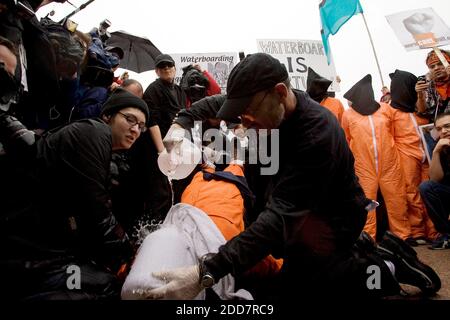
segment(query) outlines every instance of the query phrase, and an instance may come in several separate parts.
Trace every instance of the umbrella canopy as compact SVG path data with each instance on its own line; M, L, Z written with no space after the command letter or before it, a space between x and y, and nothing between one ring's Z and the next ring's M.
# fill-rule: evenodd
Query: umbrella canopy
M154 59L162 52L148 39L132 35L124 31L116 31L111 33L111 37L107 40L106 45L112 47L120 47L124 52L124 56L120 64L121 68L130 70L139 73L151 70L155 68Z

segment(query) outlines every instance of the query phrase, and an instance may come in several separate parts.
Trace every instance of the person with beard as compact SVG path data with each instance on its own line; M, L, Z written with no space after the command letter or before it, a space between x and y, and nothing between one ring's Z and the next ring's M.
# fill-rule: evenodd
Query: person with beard
M342 126L355 159L355 170L366 196L371 199L376 199L379 188L386 203L390 231L405 240L411 237L410 225L407 215L407 209L406 194L404 178L393 136L393 125L392 108L387 104L377 102L374 98L374 92L372 86L372 76L368 74L343 95L349 102L350 108L343 113ZM375 239L377 228L376 213L373 209L368 215L364 229Z
M435 239L437 235L433 224L425 210L418 188L419 184L428 176L428 166L425 164L426 158L419 130L419 125L426 124L426 120L415 115L417 96L415 89L417 81L417 77L411 73L405 71L398 70L390 74L391 80L391 103L393 118L394 139L405 178L408 207L408 217L410 222L412 238L419 244L426 244L428 240Z
M198 63L193 65L189 65L182 68L183 72L182 77L180 81L180 85L186 95L187 99L187 108L189 109L192 104L208 96L216 95L217 94L221 94L221 89L214 78L210 75L208 71L202 69Z
M368 206L373 202L366 198L355 174L353 156L346 142L344 133L335 117L309 97L307 93L292 89L286 68L276 59L266 53L256 53L246 57L233 68L228 79L226 99L216 117L229 121L240 117L245 128L279 130L280 170L272 176L265 208L248 228L219 248L218 253L210 253L201 257L198 264L153 274L159 279L165 280L166 284L156 289L142 288L149 299L160 299L168 296L180 299L193 299L204 289L212 286L230 272L236 278L270 253L276 258L284 258L284 262L273 290L274 299L280 298L284 301L295 299L318 299L342 297L371 297L397 293L400 289L397 281L412 283L428 293L439 291L440 280L433 270L419 261L411 248L392 233L386 233L381 244L377 246L367 234L361 232L365 222ZM380 267L382 290L369 290L367 286L367 268L370 264ZM394 279L388 265L396 269Z
M450 66L445 68L434 50L433 50L428 53L426 60L426 63L429 69L429 73L430 81L421 80L417 82L415 89L416 89L418 99L417 104L417 108L418 114L432 122L436 119L437 115L446 111L450 111ZM450 61L450 52L440 49L436 49L441 51L442 54L449 63Z
M428 53L426 60L426 63L429 69L429 73L427 75L417 82L415 89L416 89L418 99L417 104L417 114L426 119L431 123L433 123L439 114L450 110L450 65L446 69L439 58L434 50L433 50ZM428 150L434 150L438 137L434 129L430 134L425 134L426 141ZM450 52L439 49L435 49L440 51L446 60L450 63Z
M324 107L331 111L336 117L341 124L342 119L342 115L344 112L344 108L340 100L333 97L330 97L327 91L332 82L332 81L322 77L318 74L310 67L308 67L307 87L306 91L313 100L317 102Z
M442 234L432 243L431 249L446 249L450 248L449 238L450 230L449 211L450 213L450 111L437 115L435 123L435 128L439 135L439 139L435 148L430 166L430 180L422 183L420 186L420 192L427 208L430 216L436 228Z

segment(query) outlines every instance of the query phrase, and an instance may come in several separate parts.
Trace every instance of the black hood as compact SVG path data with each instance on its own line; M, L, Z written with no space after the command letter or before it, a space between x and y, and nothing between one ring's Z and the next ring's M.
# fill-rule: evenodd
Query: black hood
M332 82L331 80L322 77L313 70L312 68L308 67L307 85L307 89L306 91L312 99L319 103L326 97L328 96L327 93L328 89Z
M407 112L414 112L417 100L417 94L415 88L417 81L417 77L412 73L400 70L395 70L395 72L390 74L391 82L390 90L391 94L391 106L402 111Z
M367 116L372 114L376 112L380 108L380 104L376 101L374 97L374 93L372 85L372 78L370 74L368 74L358 82L349 90L344 94L344 98L352 102L352 108L356 111L362 115Z

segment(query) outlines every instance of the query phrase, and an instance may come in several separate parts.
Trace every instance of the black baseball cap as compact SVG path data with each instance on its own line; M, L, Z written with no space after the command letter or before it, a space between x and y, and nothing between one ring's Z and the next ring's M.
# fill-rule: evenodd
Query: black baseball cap
M227 98L217 114L217 118L230 121L235 121L243 113L253 97L257 93L274 87L277 83L284 82L288 77L288 73L284 65L270 55L265 53L256 53L247 56L233 68L227 82Z
M164 62L173 64L174 66L175 64L175 62L171 56L167 54L159 54L155 59L155 67L158 67L158 65Z

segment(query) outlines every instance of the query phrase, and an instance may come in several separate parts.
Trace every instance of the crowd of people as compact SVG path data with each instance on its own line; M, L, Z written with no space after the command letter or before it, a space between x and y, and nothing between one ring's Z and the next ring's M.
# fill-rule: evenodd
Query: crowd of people
M428 244L431 249L448 249L450 228L450 70L432 50L427 57L428 76L419 78L407 71L395 70L380 102L375 100L370 74L365 76L344 95L349 105L348 109L328 91L331 82L309 68L306 92L292 89L286 67L267 53L255 53L242 58L229 75L226 94L222 94L214 78L197 64L186 67L180 85L175 83L176 62L169 54L161 54L154 60L157 79L145 89L135 79L113 77L124 55L123 49L105 45L104 22L86 34L45 18L38 20L32 13L52 1L24 0L28 15L13 1L5 0L0 5L0 195L0 271L4 276L1 298L9 300L114 299L125 298L159 299L164 298L193 299L205 290L207 299L230 297L229 291L247 290L250 294L230 296L261 299L292 300L292 291L302 298L345 297L381 298L401 293L401 283L416 286L427 296L436 294L441 286L440 278L432 268L419 260L413 246ZM230 163L224 163L216 150L203 145L203 161L183 180L171 180L159 169L158 158L164 153L179 152L180 141L190 137L195 121L201 121L203 129L214 128L230 130L240 152L233 152ZM199 262L174 269L154 269L154 258L176 260L179 253L165 247L152 256L139 248L147 235L168 229L186 207L190 217L203 214L212 220L208 227L218 241L213 250L206 238L197 237L200 220L190 219L188 243ZM273 175L261 175L262 163L247 163L245 144L238 132L253 130L262 135L265 129L279 131L279 171ZM379 201L385 203L388 231L380 228L376 209ZM368 286L368 268L375 266L380 271L381 285ZM424 144L418 127L423 124L433 124L435 133ZM148 262L149 273L127 282L127 277ZM68 286L73 265L79 273L78 286ZM450 63L450 53L442 50L443 57ZM431 151L430 164L424 154L427 150Z

